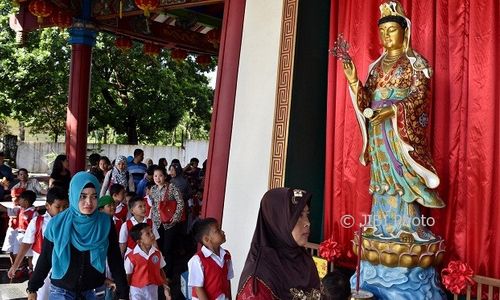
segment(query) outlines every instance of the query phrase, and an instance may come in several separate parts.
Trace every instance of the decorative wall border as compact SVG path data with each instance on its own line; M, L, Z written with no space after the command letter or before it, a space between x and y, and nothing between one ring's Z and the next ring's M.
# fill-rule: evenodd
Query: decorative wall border
M298 6L299 0L284 0L281 29L281 36L277 79L276 100L271 153L271 163L269 184L269 188L283 187L285 179L286 160L291 102L295 48L295 42L297 22Z

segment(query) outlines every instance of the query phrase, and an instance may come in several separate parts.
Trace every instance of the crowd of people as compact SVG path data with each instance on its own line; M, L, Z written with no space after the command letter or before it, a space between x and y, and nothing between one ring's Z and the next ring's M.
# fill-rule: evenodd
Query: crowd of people
M11 267L7 275L12 278L29 272L31 280L28 288L38 292L38 299L47 299L52 290L51 285L65 290L83 292L97 287L97 283L101 284L101 264L91 257L107 252L95 252L85 246L91 241L90 248L103 239L102 230L96 230L87 224L89 219L101 220L103 215L112 222L113 233L107 233L108 245L114 256L106 261L106 271L103 278L108 282L116 282L120 288L128 284L120 281L120 275L114 275L110 268L120 265L130 271L131 261L126 258L134 256L137 245L143 244L147 250L159 251L165 278L169 278L168 294L165 283L160 286L161 298L167 295L180 296L180 273L187 270L187 262L196 251L196 244L191 233L192 225L199 217L200 212L204 170L198 167L199 159L193 158L188 165L182 168L178 159L173 159L169 166L165 157L161 158L158 165L143 163L144 151L136 148L132 157L118 156L112 163L107 157L94 154L89 155L89 169L83 174L79 173L71 178L66 155L60 155L55 159L48 184L42 184L35 178L30 178L27 170L21 168L14 173L10 167L4 163L4 154L0 153L1 200L0 211L5 213L9 220L2 250L11 255ZM79 227L73 234L48 233L45 228L51 219L68 207L64 214L67 221L58 225L57 229ZM154 234L154 243L150 249L146 241L140 242L141 236L132 233L138 224L146 224ZM81 197L88 188L92 188L96 199L95 207L90 203L82 212ZM86 252L90 251L90 268L76 272L74 263L85 263ZM69 260L62 268L56 268L58 275L54 275L53 261ZM75 280L77 275L86 276L84 285L79 287ZM36 198L46 199L45 207L34 207ZM110 299L121 295L123 288L114 297L110 288L106 290ZM80 252L78 262L71 260L75 251ZM29 257L29 266L23 266L25 257ZM79 181L85 182L92 187L78 185ZM123 261L116 263L116 253ZM60 246L61 238L65 238L65 245ZM88 236L99 231L101 236ZM115 245L119 252L112 252ZM68 225L77 222L78 226ZM50 284L48 278L53 278Z
M230 251L222 247L227 238L219 222L214 218L199 219L204 170L198 167L199 160L194 157L184 169L176 159L168 166L166 159L160 159L159 164L144 165L144 152L138 148L132 157L119 156L111 163L108 158L93 153L89 158L90 168L85 172L80 172L71 177L68 168L67 158L63 155L57 157L47 191L34 179L29 179L28 170L18 169L18 182L14 184L14 176L5 168L0 169L8 184L3 183L4 190L12 205L0 206L9 215L9 224L3 250L11 253L12 265L8 272L10 278L16 277L25 258L29 258L30 279L27 287L28 299L96 299L96 290L104 290L104 299L184 299L180 289L180 275L187 270L192 299L348 299L349 284L346 278L336 273L329 274L321 284L313 260L305 248L310 233L309 212L311 194L301 190L282 188L267 191L262 200L255 232L237 290L237 295L231 295L231 281L234 276ZM37 195L45 195L46 201L43 211L33 206Z

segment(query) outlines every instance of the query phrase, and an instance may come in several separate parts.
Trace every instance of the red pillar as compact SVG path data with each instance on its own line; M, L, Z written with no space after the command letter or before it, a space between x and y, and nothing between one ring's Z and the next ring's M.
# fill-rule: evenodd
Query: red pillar
M245 4L245 0L226 0L225 5L218 63L217 81L214 98L214 105L211 123L210 141L208 154L207 171L204 189L202 216L207 217L213 217L221 221L223 212L228 165L232 128L239 62Z
M94 46L96 33L91 25L84 23L74 23L77 25L70 29L70 42L72 45L72 50L69 85L66 130L66 152L70 165L70 170L72 174L86 169L87 128L88 124L89 103L91 72L92 46Z

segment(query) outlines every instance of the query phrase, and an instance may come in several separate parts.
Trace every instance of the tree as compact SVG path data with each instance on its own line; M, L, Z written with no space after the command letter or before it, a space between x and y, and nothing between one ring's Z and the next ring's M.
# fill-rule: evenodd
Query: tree
M125 137L128 144L147 143L168 143L168 135L181 121L188 125L192 132L205 132L209 129L213 92L209 86L205 71L214 69L214 63L207 69L200 67L191 57L179 64L171 60L169 51L164 50L158 57L148 57L142 51L142 44L136 43L131 50L124 52L114 47L114 37L100 32L93 54L93 60L89 126L89 132L103 137L105 143L107 134L112 131L120 137ZM71 46L67 43L68 35L65 31L49 28L30 33L25 48L19 48L15 43L14 33L8 26L8 18L3 14L9 5L2 2L0 8L2 14L0 21L0 113L14 118L25 123L32 131L49 134L55 139L65 132L65 127Z
M48 133L57 142L57 138L65 132L65 123L68 79L67 71L69 67L69 48L66 42L67 34L56 29L46 29L30 33L25 47L20 47L15 43L14 32L8 27L7 18L3 15L1 21L2 31L0 38L2 59L0 63L2 67L0 71L0 100L6 106L4 110L8 115L30 127L33 133Z
M113 46L114 37L102 33L94 51L93 61L92 102L98 105L92 105L91 115L96 117L91 120L91 128L102 128L107 125L113 127L118 134L122 134L127 136L129 144L136 144L138 140L153 143L168 143L167 134L179 124L186 112L197 127L208 128L210 122L212 91L202 68L190 57L185 61L177 63L171 59L169 51L164 51L156 57L151 57L144 55L141 44L135 43L132 49L123 51Z

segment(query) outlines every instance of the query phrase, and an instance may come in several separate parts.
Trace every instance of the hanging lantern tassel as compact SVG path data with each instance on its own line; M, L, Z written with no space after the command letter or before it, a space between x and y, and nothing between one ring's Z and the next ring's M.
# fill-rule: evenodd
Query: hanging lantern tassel
M122 18L123 14L122 16L123 6L123 2L124 1L120 0L119 7L119 18L122 19Z
M150 31L151 33L149 23L149 18L147 18L145 19L146 23L146 31L149 35Z

